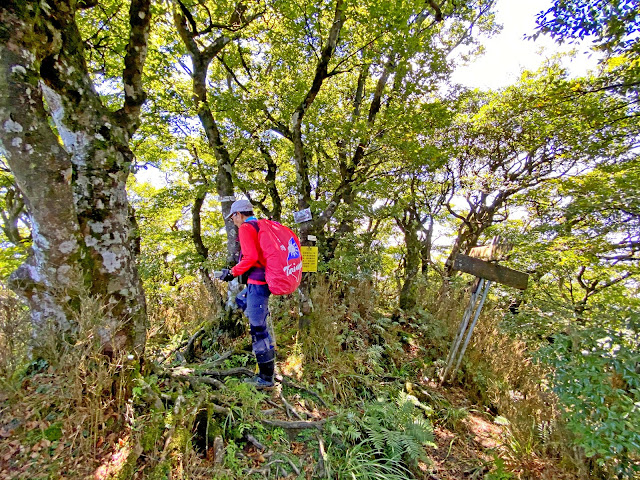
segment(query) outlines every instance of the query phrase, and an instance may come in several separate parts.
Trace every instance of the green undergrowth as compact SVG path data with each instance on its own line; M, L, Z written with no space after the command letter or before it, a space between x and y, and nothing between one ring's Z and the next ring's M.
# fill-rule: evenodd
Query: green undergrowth
M531 472L532 478L540 478L547 467L559 467L566 478L625 479L640 479L640 434L637 426L640 421L640 371L638 367L638 339L628 325L637 320L637 314L617 311L614 318L602 315L582 324L557 314L553 321L563 327L550 335L545 327L551 314L529 306L516 316L499 310L499 306L488 303L474 334L474 339L458 373L457 382L465 388L468 397L478 405L482 405L503 422L503 441L500 447L500 456L506 467L515 472ZM558 478L560 474L556 470L551 478Z
M101 322L99 307L88 303L84 308L83 329L75 339L41 350L39 359L5 364L0 430L0 477L9 479L62 478L130 479L349 478L456 478L460 475L486 479L583 478L605 470L592 468L585 476L567 460L566 448L571 431L562 420L558 397L545 382L546 370L531 360L525 345L498 331L495 323L484 319L457 378L456 396L448 388L437 385L460 306L437 309L426 299L423 308L408 312L375 308L373 297L355 287L342 291L329 284L318 283L313 293L314 317L309 327L299 331L294 299L274 299L271 306L278 349L278 370L283 380L273 392L258 392L241 380L256 367L247 335L234 337L221 331L217 311L192 316L181 331L177 320L164 317L163 324L152 326L144 368L124 358L108 361L101 355L94 330ZM495 447L478 447L469 426L473 419L500 426L500 438ZM449 458L467 466L448 475L439 465ZM294 428L278 422L308 422L311 428ZM240 373L216 376L210 372L232 369ZM189 362L182 353L193 338ZM152 311L152 318L163 318L160 311Z

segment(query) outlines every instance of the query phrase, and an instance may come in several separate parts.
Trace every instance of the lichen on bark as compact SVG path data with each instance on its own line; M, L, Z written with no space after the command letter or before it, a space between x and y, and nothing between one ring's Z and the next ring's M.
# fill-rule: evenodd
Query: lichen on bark
M0 138L3 150L25 200L33 226L33 250L29 260L13 276L13 286L29 303L34 323L45 323L53 319L59 328L67 328L73 316L73 298L86 294L102 299L107 313L102 333L106 350L123 349L139 354L143 351L146 334L146 304L136 265L135 238L126 191L126 181L133 158L128 142L138 123L140 108L145 97L141 82L141 74L145 59L150 17L148 0L135 0L131 3L130 24L131 33L123 74L124 83L128 86L123 107L114 114L103 104L93 85L87 70L82 40L75 21L77 2L58 0L47 3L9 1L0 8L0 90ZM49 119L54 121L56 133L50 128Z

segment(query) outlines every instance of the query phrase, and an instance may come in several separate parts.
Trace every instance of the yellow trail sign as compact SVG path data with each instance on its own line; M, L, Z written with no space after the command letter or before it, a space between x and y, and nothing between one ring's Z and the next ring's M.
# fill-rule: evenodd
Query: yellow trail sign
M317 272L318 262L318 247L314 246L301 246L302 262L302 272Z

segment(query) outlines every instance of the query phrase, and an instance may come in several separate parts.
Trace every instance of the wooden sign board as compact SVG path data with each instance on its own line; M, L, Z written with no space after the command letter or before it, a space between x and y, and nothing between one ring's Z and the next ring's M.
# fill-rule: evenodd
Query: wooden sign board
M526 290L528 283L528 274L490 263L466 255L458 254L454 262L453 269L459 271L465 272L475 276L516 288L522 290Z

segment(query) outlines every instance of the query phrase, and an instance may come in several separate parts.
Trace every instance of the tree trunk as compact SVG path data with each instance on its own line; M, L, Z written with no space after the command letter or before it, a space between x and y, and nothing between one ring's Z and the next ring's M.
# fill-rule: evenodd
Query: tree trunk
M282 202L276 185L278 167L268 150L262 143L259 147L267 166L267 173L265 177L265 181L267 188L268 194L272 202L272 208L270 212L270 218L275 221L281 222L282 210Z
M296 170L297 205L299 210L311 207L311 185L309 179L309 156L304 144L302 129L304 115L315 99L321 88L324 81L328 76L328 66L335 50L340 32L345 20L343 0L336 0L334 20L316 66L316 70L312 84L304 99L297 107L291 118L292 126L290 138L294 146L294 155ZM301 298L301 315L299 324L300 328L306 328L310 322L309 316L312 310L312 304L310 295L311 285L311 277L309 273L304 273L300 288ZM317 232L317 222L307 221L300 224L300 241L303 246L308 246L314 243L309 240L309 236Z
M431 264L431 256L432 244L433 232L434 220L432 215L429 215L429 224L427 228L423 228L425 235L421 242L420 248L421 266L421 273L426 277L429 268Z
M405 241L407 250L405 260L404 278L399 298L399 307L403 310L408 310L416 306L416 286L415 282L419 271L420 263L420 244L415 231L405 234Z
M198 188L192 209L192 239L197 253L200 255L202 264L199 268L199 272L202 278L205 287L213 299L220 300L222 305L223 302L218 291L215 287L208 268L204 263L208 258L209 252L208 248L204 245L201 234L201 209L207 194L206 188Z
M145 60L150 17L148 0L133 0L130 11L130 36L123 75L125 98L123 107L114 114L103 105L92 84L85 64L83 43L75 22L75 2L50 2L48 9L40 8L38 2L12 1L0 9L0 22L5 33L0 32L0 125L0 138L11 169L24 196L32 223L33 249L28 261L12 275L11 285L29 304L34 325L42 329L50 320L61 331L72 327L79 294L89 294L104 303L105 322L100 326L99 334L107 354L122 350L139 355L143 353L146 337L146 304L135 261L135 230L131 224L126 189L126 180L134 157L127 143L137 127L140 109L145 97L141 87L141 71ZM49 126L49 118L53 119L63 144ZM46 99L48 112L43 103L43 95Z
M215 56L230 42L231 38L224 35L218 37L206 47L200 48L195 40L196 34L193 23L189 28L187 17L193 18L185 5L179 4L180 11L174 10L174 23L191 58L193 69L192 76L193 100L197 108L198 115L209 145L217 160L216 181L216 188L221 204L227 238L227 263L230 267L239 261L240 248L237 229L230 218L226 218L235 199L233 179L233 164L220 132L216 121L207 100L207 85L208 67ZM241 314L236 308L235 297L238 292L238 285L233 281L228 288L228 297L225 306L225 315L221 322L220 327L232 337L236 337L244 333L244 323L240 321ZM211 281L207 274L205 282ZM212 289L212 285L206 287Z
M399 307L403 310L408 310L416 306L416 287L415 283L420 267L421 258L420 253L421 244L417 234L421 226L417 218L416 212L412 209L408 209L404 214L403 218L396 218L396 222L404 234L406 251L404 265L404 269L403 284L401 288L399 299Z
M223 218L227 215L234 200L233 167L229 153L220 134L219 128L208 103L206 85L209 65L215 56L232 40L229 36L221 35L204 48L200 48L194 38L198 35L194 30L194 26L189 27L187 17L193 18L185 5L179 4L180 11L174 10L174 22L184 45L191 57L193 70L192 75L193 101L196 106L198 115L209 145L217 160L216 181L216 188L221 204ZM227 264L232 265L238 261L240 249L237 234L237 230L231 219L224 219L227 236Z
M193 86L194 90L194 100L199 107L198 114L208 140L208 144L213 151L217 160L216 183L216 189L221 203L223 217L227 215L235 198L232 174L233 168L230 156L221 137L217 124L207 103L206 92L206 73L210 61L200 58L197 62L194 58ZM231 219L224 219L227 236L227 264L232 265L238 261L239 251L239 244L237 236L237 230Z

